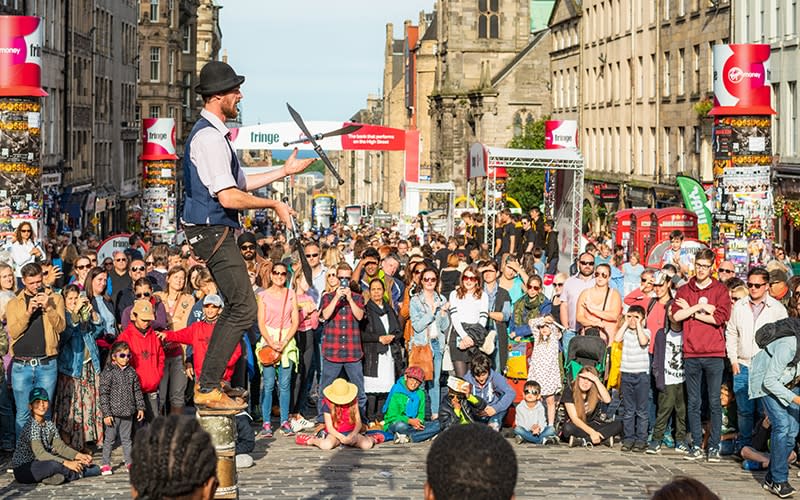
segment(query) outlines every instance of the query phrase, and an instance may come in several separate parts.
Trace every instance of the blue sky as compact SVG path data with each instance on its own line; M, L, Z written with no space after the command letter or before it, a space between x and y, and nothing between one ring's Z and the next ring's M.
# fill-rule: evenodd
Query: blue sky
M244 125L291 120L284 104L288 102L308 120L346 120L365 105L367 94L381 94L386 22L394 23L394 38L400 38L403 21L408 18L417 25L420 10L432 11L436 0L296 0L287 2L276 0L217 0L223 7L220 12L223 50L227 50L228 61L239 74L245 75L247 79L243 87L242 116Z

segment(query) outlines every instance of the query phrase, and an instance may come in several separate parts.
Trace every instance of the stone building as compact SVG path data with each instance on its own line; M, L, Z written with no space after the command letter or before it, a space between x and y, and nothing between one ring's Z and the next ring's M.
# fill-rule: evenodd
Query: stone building
M222 35L219 23L219 12L222 6L218 5L216 0L201 0L197 9L196 37L197 41L196 66L196 75L208 61L219 60L219 52L221 48L221 43Z
M430 96L431 134L430 148L434 182L454 180L459 195L465 192L465 170L467 153L470 143L477 142L492 146L504 146L514 137L516 124L548 115L551 110L549 69L550 33L546 28L532 33L531 6L537 2L522 0L504 2L502 11L499 1L440 0L437 4L436 23L436 71L434 87Z
M552 30L551 59L553 119L577 119L579 124L579 144L584 154L586 169L586 201L592 205L604 203L610 210L625 206L672 206L681 204L675 180L677 174L690 175L704 181L711 181L711 121L699 111L712 94L712 45L729 41L730 0L720 0L710 3L694 0L644 2L639 0L557 0L549 24Z

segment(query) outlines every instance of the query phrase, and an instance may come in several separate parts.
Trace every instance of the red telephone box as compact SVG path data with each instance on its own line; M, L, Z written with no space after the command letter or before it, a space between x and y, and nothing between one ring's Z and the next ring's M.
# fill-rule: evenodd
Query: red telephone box
M671 231L678 229L684 232L686 239L697 239L698 235L696 214L686 209L680 208L665 208L661 209L626 209L618 211L615 216L612 238L615 244L623 246L626 250L626 257L633 251L638 251L643 260L660 241L669 240Z
M670 233L674 230L679 230L683 232L686 239L698 239L697 216L695 213L684 208L665 208L656 210L658 234L657 241L668 240L670 237Z

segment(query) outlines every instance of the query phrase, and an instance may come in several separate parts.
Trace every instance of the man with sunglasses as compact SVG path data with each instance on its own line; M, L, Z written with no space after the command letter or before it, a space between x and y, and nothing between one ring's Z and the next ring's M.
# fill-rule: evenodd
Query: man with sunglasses
M720 282L725 283L732 278L735 277L735 267L732 261L724 261L719 264L717 272L718 278Z
M227 304L215 326L201 375L196 385L195 404L202 407L224 411L245 409L248 404L240 399L233 399L222 391L221 381L224 370L241 337L241 332L251 327L257 316L257 309L246 266L237 246L233 231L242 228L239 219L240 211L251 209L272 209L288 227L291 223L292 210L285 204L274 199L257 197L250 193L286 176L301 173L314 159L298 160L296 149L282 167L273 171L248 176L243 172L231 143L231 134L225 123L236 118L242 95L240 88L246 77L237 74L226 62L211 61L201 69L195 90L203 99L203 108L185 143L184 166L184 204L182 219L187 239L197 256L204 260Z
M640 276L640 286L629 293L625 296L623 301L625 305L629 307L634 305L638 305L646 308L654 294L654 274L652 270L644 270Z
M747 278L748 296L737 301L733 306L726 330L726 346L727 356L730 361L733 375L733 389L736 401L739 434L736 443L736 453L744 446L750 446L755 417L756 401L749 399L748 392L749 370L751 358L760 350L755 341L755 332L763 326L787 317L786 308L778 301L770 296L768 292L770 274L764 267L754 267L748 273Z
M695 274L686 285L679 288L670 310L674 320L683 323L684 368L688 408L687 415L693 443L692 449L683 457L688 460L700 460L705 455L701 447L703 440L703 429L701 424L702 388L705 379L710 416L710 436L708 441L707 462L716 463L720 461L720 438L722 415L720 396L726 352L725 337L725 325L730 316L731 302L727 287L711 276L715 256L714 251L705 248L696 255L694 264Z
M595 286L594 271L594 256L588 252L584 252L579 257L578 262L578 273L572 276L565 281L560 297L561 305L559 309L560 323L567 328L562 335L562 346L564 352L568 352L569 341L577 334L576 328L577 320L576 321L578 299L583 291Z
M238 237L237 244L248 271L255 272L260 279L260 285L266 287L269 283L270 274L272 267L272 262L258 254L257 241L254 234L249 232L244 232Z
M115 304L123 290L131 286L132 281L128 271L128 258L124 251L118 250L113 252L112 258L113 262L112 270L108 274L108 284L109 294L113 304Z

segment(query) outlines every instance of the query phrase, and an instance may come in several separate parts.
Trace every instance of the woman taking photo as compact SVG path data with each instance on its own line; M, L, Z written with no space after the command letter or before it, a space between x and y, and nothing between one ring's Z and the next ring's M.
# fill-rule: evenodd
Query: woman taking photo
M364 379L364 390L367 395L367 418L369 422L376 422L381 420L381 411L387 395L404 367L401 347L402 335L397 316L388 301L384 299L385 288L383 282L378 278L373 278L369 284L369 299L366 304L365 310L366 324L361 337L364 351L363 367Z
M262 380L261 407L263 422L261 437L272 438L271 417L273 390L278 378L278 384L280 415L280 432L286 436L294 434L289 421L289 414L291 399L291 383L293 367L298 363L299 355L295 337L299 322L299 316L295 291L286 287L288 268L283 262L275 262L270 275L271 285L258 296L258 324L261 335L260 345L266 345L281 354L277 363L268 366L262 365Z
M502 288L497 282L498 272L497 264L492 260L479 262L478 267L484 282L484 290L487 296L489 311L489 329L497 331L497 347L495 355L495 363L499 372L505 373L508 354L508 334L507 327L513 311L511 299L506 289Z
M584 328L589 327L596 327L600 330L605 341L608 345L616 334L618 321L622 312L622 301L618 292L608 286L612 268L607 264L598 264L594 270L595 285L581 292L578 298L576 312L576 322Z
M594 367L588 366L581 369L571 384L565 385L561 400L567 412L568 420L563 427L563 437L568 440L570 446L591 446L603 443L609 446L613 446L613 438L622 434L622 420L617 420L606 423L599 421L600 412L600 403L609 404L611 397Z
M54 402L54 421L65 443L76 450L85 450L87 443L93 442L98 446L103 440L103 418L99 402L100 354L95 339L105 332L100 316L93 310L90 300L75 284L67 286L63 292L66 311L66 330L61 334L58 358L58 376Z
M36 243L33 227L30 222L21 222L16 228L10 250L11 256L15 270L18 288L22 288L21 275L21 268L26 264L43 260L44 254L40 244Z
M162 405L166 405L167 399L170 404L170 413L182 414L185 403L184 396L188 380L184 368L184 351L180 344L168 342L164 345L165 355L164 373L159 390L161 395ZM185 328L194 303L192 296L184 292L186 281L186 272L183 267L175 266L168 271L166 279L167 291L158 292L154 294L165 307L167 318L167 330L175 331Z
M475 339L469 335L466 326L471 330L483 329L485 334L485 328L488 318L488 295L483 292L481 276L476 265L471 265L463 271L460 286L450 294L449 300L452 329L449 339L449 348L451 359L456 376L463 379L467 372L467 365L471 358L471 353L475 352L480 346L476 345Z
M438 279L436 271L431 268L427 268L421 274L422 291L411 298L410 305L412 327L414 332L410 342L409 351L416 346L430 346L433 360L433 379L424 383L430 397L431 417L434 420L438 419L439 407L441 398L439 381L441 376L445 337L450 327L449 306L444 296L437 292Z

